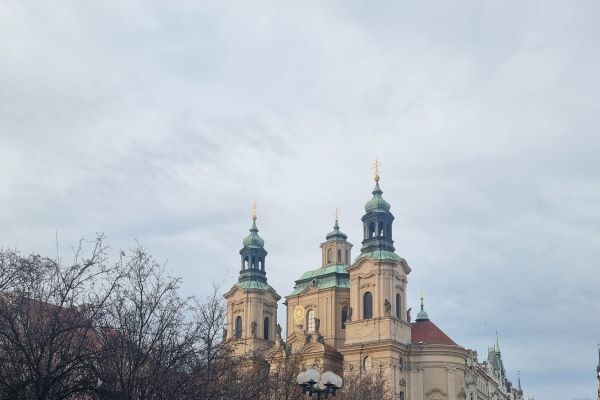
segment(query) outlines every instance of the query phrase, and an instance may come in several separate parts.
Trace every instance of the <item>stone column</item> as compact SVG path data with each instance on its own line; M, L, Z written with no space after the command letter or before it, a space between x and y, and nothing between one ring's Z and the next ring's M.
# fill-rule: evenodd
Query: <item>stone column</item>
M448 391L448 400L456 400L456 369L452 367L448 367L447 369Z

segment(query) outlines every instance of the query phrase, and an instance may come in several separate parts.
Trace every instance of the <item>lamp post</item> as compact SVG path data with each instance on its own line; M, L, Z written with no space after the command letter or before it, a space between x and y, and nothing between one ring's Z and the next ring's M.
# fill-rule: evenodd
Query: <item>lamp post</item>
M302 387L303 393L307 394L311 397L316 394L316 400L326 399L330 396L334 397L336 395L336 391L342 387L342 378L331 371L327 371L322 374L321 375L317 369L308 369L300 373L297 378L297 383Z

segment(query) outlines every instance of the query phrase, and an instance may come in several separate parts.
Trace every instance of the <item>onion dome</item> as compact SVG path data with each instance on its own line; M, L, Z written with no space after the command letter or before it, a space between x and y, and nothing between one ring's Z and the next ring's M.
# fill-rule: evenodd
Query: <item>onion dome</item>
M390 208L390 204L385 200L383 199L382 194L383 193L379 186L377 178L375 187L372 192L373 196L371 200L368 201L365 205L365 212L376 212L380 211L385 212L389 212Z
M264 248L264 241L258 234L258 229L256 225L256 218L253 218L253 224L250 230L250 234L243 240L243 246L246 248Z

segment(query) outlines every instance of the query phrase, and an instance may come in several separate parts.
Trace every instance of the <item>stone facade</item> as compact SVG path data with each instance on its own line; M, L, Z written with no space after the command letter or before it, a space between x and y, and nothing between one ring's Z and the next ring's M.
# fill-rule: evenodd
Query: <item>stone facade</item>
M303 274L296 282L294 291L285 298L287 320L285 341L278 335L277 312L278 294L267 284L264 263L267 254L254 223L241 251L242 265L239 282L226 294L228 317L226 338L235 342L239 354L261 355L268 361L300 354L305 365L341 373L348 368L360 368L365 371L382 373L387 380L390 393L397 399L427 400L473 400L502 399L523 400L519 377L518 389L513 387L506 377L499 349L487 361L478 362L476 353L458 345L430 320L423 303L415 321L411 321L410 310L407 306L406 289L411 268L406 261L395 253L392 236L393 216L388 202L383 199L377 175L372 199L367 202L362 220L364 233L360 254L351 262L352 247L336 221L333 229L321 245L322 265Z

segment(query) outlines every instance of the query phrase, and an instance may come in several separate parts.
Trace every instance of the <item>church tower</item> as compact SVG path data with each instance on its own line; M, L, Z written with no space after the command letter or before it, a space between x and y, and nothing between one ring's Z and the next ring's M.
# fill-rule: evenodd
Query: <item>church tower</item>
M301 351L306 354L311 354L324 360L331 365L340 363L331 353L328 349L336 349L343 345L346 335L346 325L349 309L349 276L345 269L350 265L352 244L347 241L347 235L340 230L336 211L336 217L333 230L326 235L325 241L321 243L322 262L320 267L306 272L295 282L294 291L286 297L288 343L294 351ZM305 346L316 342L322 345Z
M277 322L277 303L280 297L272 287L268 285L265 268L267 252L264 247L264 241L258 234L258 229L256 225L256 211L254 205L253 210L252 225L250 233L243 241L243 247L240 251L241 265L238 281L224 296L227 302L227 326L224 339L237 341L236 352L240 354L257 353L263 351L274 344L280 334Z
M366 212L362 218L364 237L362 243L361 253L347 270L350 275L350 305L352 309L351 321L348 325L346 344L363 343L368 340L380 341L385 340L406 344L410 342L410 325L407 320L406 311L406 277L410 272L410 268L404 259L398 256L393 245L392 228L394 217L390 211L390 205L383 197L379 182L378 162L375 178L375 187L372 193L373 197L365 205Z
M350 278L350 299L351 317L347 325L345 345L341 350L346 362L367 372L382 369L386 371L387 377L393 384L391 389L399 396L403 396L407 389L406 383L408 379L404 363L407 358L411 341L411 324L407 321L406 298L407 276L411 270L406 261L395 253L392 225L395 218L390 211L390 205L382 196L383 192L380 187L379 163L376 162L375 186L371 198L365 205L365 213L362 218L363 226L363 238L361 252L352 265L347 268Z

